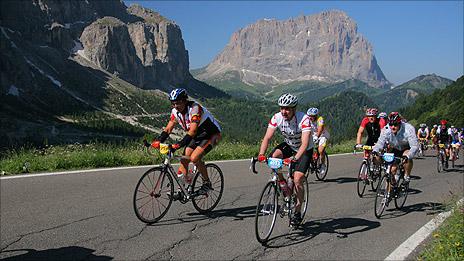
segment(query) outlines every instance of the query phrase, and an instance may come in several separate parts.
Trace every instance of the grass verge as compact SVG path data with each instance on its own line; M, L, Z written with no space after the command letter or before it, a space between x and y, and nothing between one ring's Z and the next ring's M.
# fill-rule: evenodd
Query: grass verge
M416 260L464 260L464 247L463 249L464 241L464 204L456 207L451 215L432 235L433 239L418 256Z
M134 142L126 142L121 144L101 143L81 144L77 144L54 146L49 146L39 149L25 149L11 150L3 153L0 159L0 174L5 175L24 173L48 172L63 170L71 170L95 168L145 165L160 163L161 157L154 157L147 155L140 143ZM236 142L229 142L223 141L205 157L205 161L220 160L244 159L256 156L259 150L259 144L248 144ZM334 145L327 148L329 154L348 152L352 151L353 140L343 143Z

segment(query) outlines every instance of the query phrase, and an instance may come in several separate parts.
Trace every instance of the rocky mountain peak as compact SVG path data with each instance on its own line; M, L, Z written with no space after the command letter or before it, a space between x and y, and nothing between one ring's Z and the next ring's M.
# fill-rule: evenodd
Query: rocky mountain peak
M334 10L308 16L301 16L281 21L273 19L262 19L235 32L231 37L229 42L222 52L197 77L204 80L209 80L222 77L227 72L234 71L239 73L242 82L251 85L268 85L275 86L295 81L318 81L332 83L352 79L357 79L376 87L382 87L390 84L385 77L377 63L371 44L357 30L357 23L342 11Z
M151 23L158 24L162 22L168 22L172 23L172 21L171 21L166 18L162 16L157 12L154 11L150 9L145 8L138 4L134 4L127 8L127 12L133 15L141 18L147 23Z

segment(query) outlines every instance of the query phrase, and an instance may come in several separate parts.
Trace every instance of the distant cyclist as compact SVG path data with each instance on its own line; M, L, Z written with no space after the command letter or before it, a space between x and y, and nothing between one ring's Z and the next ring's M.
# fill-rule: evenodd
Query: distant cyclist
M386 142L388 141L390 150L397 157L401 157L405 171L404 181L409 183L411 173L413 166L413 158L419 148L418 142L415 129L411 124L402 121L402 118L397 111L389 114L388 121L389 128L382 132L376 144L373 149L373 153L377 154L376 159L380 160L378 155L381 149L383 149ZM397 167L395 163L392 167L392 172L396 174Z
M436 147L437 141L437 125L435 124L434 123L433 127L430 132L430 137L432 141L433 146Z
M447 125L447 120L444 120L444 119L440 121L440 126L437 130L437 140L438 144L444 144L445 146L445 155L446 153L445 167L448 168L448 161L450 154L451 135L449 135L448 129L446 125Z
M152 147L159 148L160 144L168 138L175 125L176 121L180 124L183 130L187 132L181 141L172 145L172 149L176 150L182 147L186 147L184 150L183 155L190 157L190 161L195 164L202 176L203 184L199 191L201 193L205 193L212 188L208 175L206 167L202 160L203 156L209 152L221 139L221 127L208 110L196 102L188 100L188 96L185 89L179 88L172 91L169 95L169 99L173 108L172 109L170 119L163 131L152 143ZM193 177L189 177L187 172L189 160L182 158L178 171L178 176L183 176L186 182L190 183ZM173 197L176 201L180 197L180 193L176 193Z
M325 174L327 169L325 161L325 149L328 144L328 140L330 137L328 130L326 128L325 122L323 117L319 115L319 109L312 107L307 110L307 115L309 116L311 127L313 134L313 140L315 144L318 144L318 148L319 156L321 159L321 171L320 169L321 174Z
M358 129L356 143L356 148L360 149L362 146L362 137L365 130L368 136L365 145L372 146L376 143L380 135L381 131L386 125L386 120L383 118L377 117L378 110L375 108L368 108L366 111L365 116L362 120L360 125Z
M428 129L426 124L425 123L421 123L423 124L420 124L420 128L418 129L417 134L418 139L424 139L428 140L429 138L429 129Z
M297 197L297 203L295 207L295 212L291 220L292 225L296 225L300 224L302 220L301 213L301 203L303 202L304 188L301 180L308 169L313 149L313 141L311 138L311 128L308 116L304 112L296 111L296 107L298 103L297 97L291 94L284 94L277 100L280 107L280 112L274 114L270 121L266 132L260 147L258 158L259 162L264 162L266 159L265 153L268 147L269 143L275 132L278 127L285 140L274 148L269 155L269 157L286 159L291 158L295 165L294 172L294 180ZM281 173L278 173L279 185L284 190L284 193L289 193L287 185Z

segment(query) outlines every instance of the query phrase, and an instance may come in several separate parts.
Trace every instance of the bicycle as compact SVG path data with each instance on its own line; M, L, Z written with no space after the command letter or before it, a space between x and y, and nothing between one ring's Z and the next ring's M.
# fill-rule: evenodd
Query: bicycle
M380 180L379 185L378 183L377 191L374 203L374 210L376 218L380 218L386 207L388 207L389 204L393 199L396 209L400 210L404 205L406 201L408 195L409 189L409 182L404 182L404 175L405 171L403 165L402 159L399 157L395 157L393 153L385 153L381 156L383 160L382 167L384 169L385 173ZM391 169L392 165L396 163L398 167L399 174L395 175L392 174ZM394 177L398 175L398 178Z
M450 152L450 158L452 166L453 170L454 169L456 160L457 160L457 150L459 147L459 145L455 143L453 143L452 145L451 143Z
M186 187L183 186L183 182L178 177L171 164L171 160L176 159L185 159L185 156L176 156L170 144L160 144L159 153L165 155L163 163L150 169L143 174L136 185L133 197L133 205L135 213L138 219L145 223L151 224L156 222L165 216L174 200L174 188L176 184L179 189L180 197L179 201L183 204L192 201L194 207L200 214L206 214L213 210L219 202L222 196L224 188L224 180L222 170L215 164L211 163L205 164L211 183L211 187L208 191L200 190L202 183L200 180L202 176L195 166L193 168L190 173L193 177L192 183ZM149 148L147 148L147 152L151 155Z
M263 244L267 242L274 228L278 213L281 218L288 217L288 223L289 227L292 227L290 220L297 202L295 186L290 187L291 195L286 197L285 197L278 183L278 173L283 167L284 163L283 159L277 158L266 158L267 165L271 170L270 174L271 176L269 181L267 182L262 191L257 205L255 217L255 234L258 241ZM301 203L301 217L303 220L308 208L309 188L306 176L303 176L302 179L304 192L303 199L304 202ZM250 168L254 174L258 174L255 167L257 160L256 158L252 158ZM290 165L287 175L287 179L293 179L293 171ZM281 195L283 200L281 200Z
M322 166L322 159L320 156L318 149L318 144L315 144L315 145L311 161L310 162L306 175L312 174L315 173L316 175L317 180L322 181L326 178L328 172L329 166L329 160L327 151L324 151L325 165L325 172L323 173L321 172Z
M428 142L426 138L419 138L419 146L420 144L417 156L420 157L425 157L425 152L428 148L428 144L427 144Z
M448 165L448 158L446 155L445 148L445 144L439 143L441 144L438 144L437 163L437 169L439 173L442 171L447 169Z
M379 165L373 164L372 159L372 146L364 145L363 144L362 148L364 152L364 157L359 170L357 180L357 193L359 197L363 197L365 190L366 186L370 184L372 191L376 191L381 174L381 168ZM356 150L356 145L355 148Z

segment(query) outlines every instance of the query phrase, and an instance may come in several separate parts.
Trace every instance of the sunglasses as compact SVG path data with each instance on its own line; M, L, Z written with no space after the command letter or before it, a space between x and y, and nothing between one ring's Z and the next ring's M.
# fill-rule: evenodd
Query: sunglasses
M389 123L389 126L395 126L395 127L399 126L399 123L395 122L391 123Z

